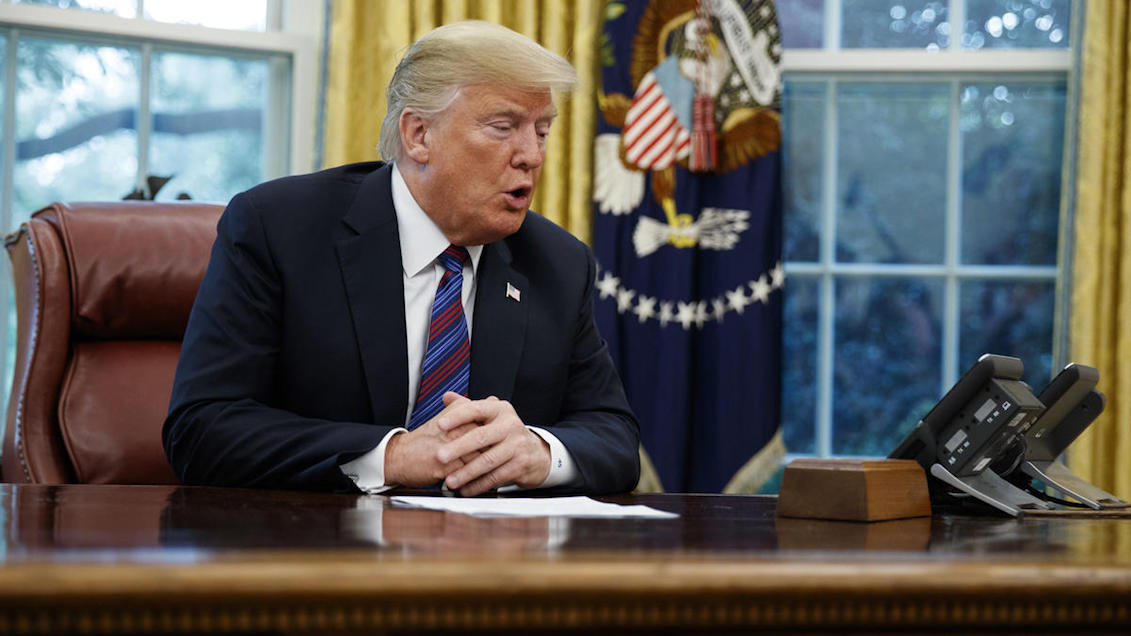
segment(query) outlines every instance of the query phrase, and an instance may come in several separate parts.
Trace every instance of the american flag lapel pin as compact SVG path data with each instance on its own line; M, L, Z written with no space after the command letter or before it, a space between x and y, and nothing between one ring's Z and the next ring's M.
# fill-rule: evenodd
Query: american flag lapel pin
M515 287L509 282L507 282L506 289L506 297L512 299L516 302L520 302L520 295L521 293L519 289Z

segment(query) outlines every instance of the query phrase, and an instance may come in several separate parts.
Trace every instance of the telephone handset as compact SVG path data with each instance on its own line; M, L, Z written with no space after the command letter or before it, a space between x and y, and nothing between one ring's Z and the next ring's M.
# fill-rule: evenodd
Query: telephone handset
M1106 396L1095 389L1099 379L1099 372L1093 367L1072 363L1065 367L1037 397L1046 407L1046 411L1032 426L1025 436L1025 454L1018 468L1028 479L1037 479L1063 494L1069 496L1094 509L1127 507L1131 504L1083 480L1057 459L1067 448L1103 410Z

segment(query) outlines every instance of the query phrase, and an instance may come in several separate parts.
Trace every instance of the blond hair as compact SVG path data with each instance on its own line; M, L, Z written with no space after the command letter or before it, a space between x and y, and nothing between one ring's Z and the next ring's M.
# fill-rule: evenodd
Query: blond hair
M462 21L438 27L413 43L397 66L386 91L387 109L381 128L377 150L382 159L393 160L401 154L400 117L404 110L410 108L427 116L439 114L454 101L461 87L476 84L493 84L533 91L549 90L554 94L571 91L577 80L576 72L568 61L529 38L505 27L484 21Z

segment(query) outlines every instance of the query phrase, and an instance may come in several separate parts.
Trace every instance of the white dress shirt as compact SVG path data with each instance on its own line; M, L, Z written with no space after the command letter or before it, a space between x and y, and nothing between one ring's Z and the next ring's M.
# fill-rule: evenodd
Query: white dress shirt
M414 408L428 336L427 329L436 289L445 270L437 258L449 245L449 241L413 198L396 164L392 168L392 197L397 219L402 258L409 378L405 427ZM394 435L407 432L408 428L399 427L387 434L375 449L339 467L361 490L372 493L384 491L398 484L385 484L384 467L385 452L388 442ZM551 468L546 480L538 487L550 487L570 483L579 476L574 462L562 443L549 431L536 427L527 428L545 440L551 450ZM471 259L464 264L462 300L470 341L475 303L476 274L483 246L466 246ZM512 485L499 490L518 488Z

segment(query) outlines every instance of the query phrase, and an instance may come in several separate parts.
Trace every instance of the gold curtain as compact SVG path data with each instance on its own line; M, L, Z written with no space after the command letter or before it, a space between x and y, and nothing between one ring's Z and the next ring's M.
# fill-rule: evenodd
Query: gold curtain
M1127 0L1088 0L1082 42L1080 102L1078 112L1078 137L1070 339L1071 360L1097 367L1100 373L1100 388L1108 397L1104 414L1071 446L1070 459L1073 469L1084 478L1117 495L1131 498L1131 219L1127 216L1131 211L1131 114L1128 110L1131 92L1128 38L1131 34Z
M467 19L480 19L504 25L528 36L569 60L579 72L579 83L573 97L558 101L559 114L552 129L544 171L531 207L588 243L591 235L592 219L591 195L592 149L596 112L595 97L599 75L597 56L603 0L576 0L568 3L557 0L332 0L324 153L323 166L376 159L376 146L381 121L385 113L385 88L399 59L411 42L430 30L445 23Z

